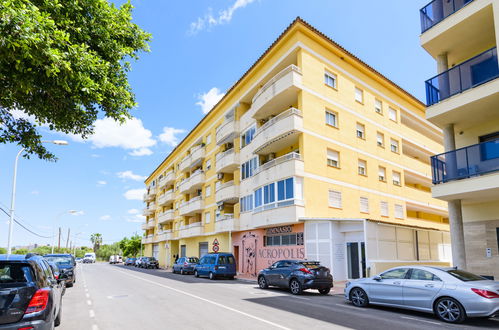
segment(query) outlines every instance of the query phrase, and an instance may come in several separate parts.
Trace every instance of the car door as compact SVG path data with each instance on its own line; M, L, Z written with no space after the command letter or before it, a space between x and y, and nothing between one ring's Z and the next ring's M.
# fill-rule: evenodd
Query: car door
M368 294L370 302L403 306L403 285L409 268L395 268L385 272L380 275L378 280L373 280L368 284L369 290Z
M267 273L266 271L265 277L269 285L278 285L278 281L280 269L279 270L281 263L282 265L282 261L277 261L269 267Z
M443 286L443 283L440 278L431 272L422 269L412 268L407 279L404 281L403 288L404 305L411 308L428 310L432 311L432 303L433 299Z
M292 262L288 261L282 261L277 269L278 271L276 275L276 280L277 286L287 288L289 285L289 279L290 275L293 271L295 268Z

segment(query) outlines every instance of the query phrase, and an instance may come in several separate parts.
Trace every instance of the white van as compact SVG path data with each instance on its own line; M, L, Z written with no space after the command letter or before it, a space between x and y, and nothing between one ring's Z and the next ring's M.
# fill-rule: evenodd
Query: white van
M83 259L83 263L95 263L96 259L96 254L94 253L86 253Z

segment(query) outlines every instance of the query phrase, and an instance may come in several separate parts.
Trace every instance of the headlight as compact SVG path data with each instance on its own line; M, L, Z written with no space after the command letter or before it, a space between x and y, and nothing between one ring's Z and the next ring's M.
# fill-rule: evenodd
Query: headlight
M348 288L351 284L351 282L346 282L345 288Z

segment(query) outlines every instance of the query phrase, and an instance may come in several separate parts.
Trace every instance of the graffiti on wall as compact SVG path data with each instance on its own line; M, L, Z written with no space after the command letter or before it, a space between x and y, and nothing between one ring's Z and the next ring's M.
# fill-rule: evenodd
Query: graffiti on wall
M244 256L243 261L243 272L248 274L253 277L256 277L257 273L256 264L256 255L258 239L258 235L250 231L242 236L241 242L242 240L243 256Z

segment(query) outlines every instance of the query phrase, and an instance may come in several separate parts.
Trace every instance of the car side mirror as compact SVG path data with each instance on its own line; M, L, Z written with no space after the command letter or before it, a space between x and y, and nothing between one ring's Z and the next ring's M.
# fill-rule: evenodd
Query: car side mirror
M373 280L377 281L381 281L382 280L381 276L377 275L378 276L374 276L373 279Z

